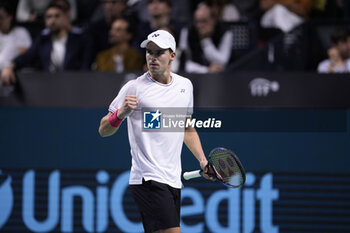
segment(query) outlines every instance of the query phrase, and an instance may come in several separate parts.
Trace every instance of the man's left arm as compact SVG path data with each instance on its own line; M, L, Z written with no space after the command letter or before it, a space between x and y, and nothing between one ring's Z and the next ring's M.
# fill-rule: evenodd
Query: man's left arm
M200 166L204 172L203 173L205 178L213 180L208 174L212 173L207 165L208 165L208 162L204 153L199 136L195 128L194 128L190 126L185 129L184 142L185 144L192 153L200 163Z

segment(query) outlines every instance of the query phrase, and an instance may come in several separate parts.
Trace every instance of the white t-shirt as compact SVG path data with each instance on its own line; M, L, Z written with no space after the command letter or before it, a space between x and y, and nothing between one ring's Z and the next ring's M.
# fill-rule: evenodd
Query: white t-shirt
M51 71L55 71L62 70L64 65L64 61L66 52L66 45L68 37L69 36L64 36L61 38L57 39L53 39L52 45L51 58L51 65L50 69Z
M178 188L182 188L181 175L181 154L184 137L184 131L180 132L161 132L159 131L147 132L143 130L143 117L142 108L186 108L188 114L192 114L193 108L193 87L191 81L174 73L171 73L172 81L168 84L163 84L156 81L147 73L146 73L136 79L128 82L121 89L118 95L113 101L109 107L109 112L114 112L122 106L126 95L136 95L139 101L139 104L136 110L128 116L128 133L131 150L132 162L129 184L142 184L142 177L146 180L152 180L170 185L171 187Z
M15 57L19 55L19 48L28 48L30 47L32 42L31 37L28 31L23 27L15 26L8 34L4 34L0 32L0 70L4 67L10 64L10 63Z
M320 62L317 69L318 73L330 73L329 70L330 65L331 67L331 63L330 59L327 59ZM350 73L350 59L347 59L342 67L335 66L333 72L334 73Z

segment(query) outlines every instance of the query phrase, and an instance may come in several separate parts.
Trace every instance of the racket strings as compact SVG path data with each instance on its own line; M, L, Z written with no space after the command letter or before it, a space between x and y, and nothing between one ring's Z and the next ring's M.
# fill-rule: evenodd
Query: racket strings
M244 172L241 167L232 154L228 151L223 150L221 149L217 149L219 150L214 150L211 152L209 157L210 161L215 168L219 178L222 178L222 182L229 184L233 186L239 186L243 184L244 182Z

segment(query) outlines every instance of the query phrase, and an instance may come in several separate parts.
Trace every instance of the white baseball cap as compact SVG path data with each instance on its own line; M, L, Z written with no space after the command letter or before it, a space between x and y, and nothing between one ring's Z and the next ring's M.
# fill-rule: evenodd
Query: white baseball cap
M158 46L163 49L167 49L170 48L174 53L176 49L176 43L174 38L168 31L162 30L158 30L148 35L147 39L143 41L140 45L141 48L146 48L146 47L149 42L153 42Z

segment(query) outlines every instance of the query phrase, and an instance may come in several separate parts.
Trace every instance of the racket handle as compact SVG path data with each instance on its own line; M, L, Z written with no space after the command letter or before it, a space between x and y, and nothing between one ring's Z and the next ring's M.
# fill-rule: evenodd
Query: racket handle
M183 176L185 180L187 180L203 176L200 174L202 174L202 170L194 170L196 171L186 172L184 173Z

